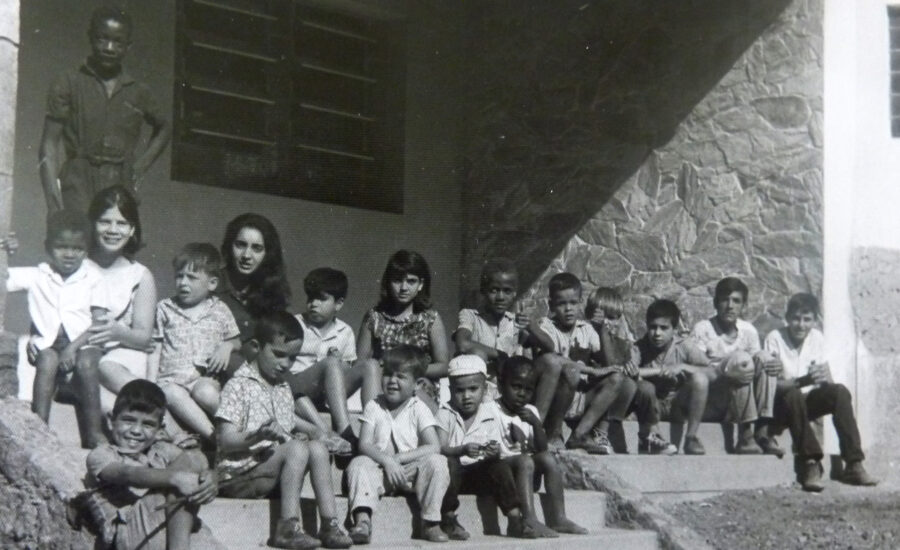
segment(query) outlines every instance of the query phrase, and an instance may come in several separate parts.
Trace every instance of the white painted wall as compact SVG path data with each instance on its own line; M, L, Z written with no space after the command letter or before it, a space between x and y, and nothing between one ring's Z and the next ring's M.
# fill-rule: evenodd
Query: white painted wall
M869 374L866 349L856 337L849 293L850 255L854 247L867 246L900 249L900 215L896 212L900 199L900 140L890 136L890 74L887 5L900 4L897 0L825 0L825 61L824 98L825 142L824 151L825 255L824 309L830 361L836 379L846 384L856 396L868 396L875 382ZM855 399L864 443L874 441L870 429L877 404L865 399Z

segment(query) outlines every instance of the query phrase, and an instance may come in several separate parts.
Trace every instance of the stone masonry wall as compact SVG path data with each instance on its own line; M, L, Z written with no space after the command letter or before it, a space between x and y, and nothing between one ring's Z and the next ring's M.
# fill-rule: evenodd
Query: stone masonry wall
M643 312L654 297L674 298L684 311L687 326L712 312L711 287L721 276L738 275L750 285L751 299L747 315L763 332L776 323L790 294L804 289L819 293L822 279L822 0L793 0L789 5L754 3L756 12L724 2L677 2L682 11L654 20L649 37L632 26L632 44L607 62L616 74L624 62L650 64L659 74L646 81L610 79L588 71L566 73L571 88L553 89L549 82L540 108L559 109L558 95L569 93L574 114L560 124L551 150L539 150L543 144L533 139L534 151L523 145L504 154L471 153L469 172L470 184L483 197L481 208L500 211L491 225L471 222L467 241L468 289L477 288L477 270L485 257L502 252L523 266L525 284L530 284L522 300L546 312L546 283L552 275L565 270L578 275L589 292L598 286L613 286L626 294L629 323L638 333L644 329ZM718 52L695 78L684 78L685 56L704 56L689 39L702 32L702 45ZM519 231L519 240L537 242L528 249L494 242L513 225L524 229L538 221L539 227ZM531 157L551 168L527 171L508 157ZM637 46L642 40L661 40L676 54L658 57L652 46ZM528 195L517 187L516 176L535 188L543 181L544 195ZM640 161L618 182L610 166L618 159L619 170L628 168L631 155ZM596 207L571 233L568 226L579 217L577 208ZM747 45L717 33L754 33ZM576 97L588 90L594 103L580 112ZM679 34L686 17L694 17L690 34ZM617 16L616 2L603 3L609 17ZM613 129L607 126L611 108L621 124ZM687 103L670 98L695 99L681 118L678 111ZM526 41L505 38L508 48L519 47ZM544 255L562 235L561 250ZM610 131L604 139L596 139L598 125ZM656 84L664 80L673 85L660 94ZM643 5L645 20L655 18L652 10ZM720 53L740 47L733 59ZM482 115L491 120L501 104ZM730 64L720 75L717 71L724 58ZM536 278L531 272L538 261L543 263ZM577 43L578 26L567 38ZM676 65L673 76L667 76L670 63ZM475 193L466 202L478 205ZM588 3L585 12L601 7ZM522 68L508 63L508 72ZM665 124L675 121L668 135ZM543 110L532 116L549 116Z

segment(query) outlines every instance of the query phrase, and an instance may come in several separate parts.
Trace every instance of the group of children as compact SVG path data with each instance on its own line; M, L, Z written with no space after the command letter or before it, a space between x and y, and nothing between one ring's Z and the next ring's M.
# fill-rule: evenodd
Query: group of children
M192 242L174 257L175 295L157 304L154 357L146 380L131 381L119 392L106 435L100 427L84 432L92 483L119 496L102 501L142 517L136 522L112 520L107 513L94 523L114 532L110 537L187 541L196 523L187 519L214 496L281 499L281 517L268 544L281 548L346 547L369 542L378 500L384 494L414 493L421 507L421 526L413 535L435 543L470 537L456 518L460 492L489 492L507 517L509 536L530 538L587 532L565 516L562 478L552 449L580 449L597 454L627 452L620 423L633 412L639 423L639 453L675 454L681 437L670 443L657 430L661 419L685 427L683 453L695 455L706 452L696 433L700 421L735 422L742 427L734 452L784 454L771 435L788 427L796 444L798 477L806 490L819 490L821 450L807 420L834 413L851 483L874 484L861 465L863 457L847 391L831 381L817 328L818 302L804 293L790 299L785 330L770 333L762 350L755 329L740 318L749 292L740 280L726 277L715 287L715 316L698 324L689 338L680 336L681 315L675 302L658 299L646 309L647 333L634 342L623 318L623 298L612 289L596 289L583 307L581 282L571 273L558 273L549 282L549 316L537 320L512 310L519 287L515 266L501 259L487 263L481 276L481 306L462 310L453 337L459 355L447 361L441 347L443 325L429 301L431 273L423 257L409 250L393 254L383 276L381 302L365 316L359 343L350 327L337 318L347 294L347 276L332 268L315 269L304 279L308 309L299 315L273 310L257 319L252 339L241 345L234 316L217 296L223 262L216 247ZM27 289L37 356L33 409L46 421L57 382L73 372L80 416L100 424L95 348L85 336L93 322L103 322L105 288L86 254L90 230L83 216L64 210L49 215L46 245L48 261L35 268L9 268L7 290ZM349 497L348 534L340 528L330 474L331 454L344 459ZM299 519L300 485L309 472L322 521L315 539L302 531ZM351 428L346 398L363 388L359 434ZM542 524L533 505L534 482L541 479L549 497ZM450 400L439 404L434 389L447 376ZM200 437L203 454L192 448L185 431ZM236 371L228 368L235 353L244 359ZM561 440L564 421L573 427L567 441ZM324 409L333 414L330 427L319 416ZM211 471L205 455L216 457ZM167 410L176 421L163 421Z

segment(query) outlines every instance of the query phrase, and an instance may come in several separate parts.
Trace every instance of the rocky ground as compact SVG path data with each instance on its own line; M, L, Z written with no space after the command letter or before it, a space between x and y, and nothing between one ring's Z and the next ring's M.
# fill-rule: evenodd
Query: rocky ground
M900 549L900 491L897 487L859 488L829 482L826 490L819 494L805 493L795 486L727 493L707 500L667 505L667 510L707 539L713 547L725 550L796 549Z

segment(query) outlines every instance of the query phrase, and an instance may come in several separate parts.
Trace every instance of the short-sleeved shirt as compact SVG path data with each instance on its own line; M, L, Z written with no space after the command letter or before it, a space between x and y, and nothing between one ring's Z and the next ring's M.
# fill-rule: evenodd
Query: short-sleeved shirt
M743 351L752 355L761 350L758 332L752 324L741 319L736 321L737 335L733 340L723 334L717 334L712 318L697 322L690 335L699 349L713 360L713 364L718 367L722 359L736 351Z
M351 363L357 360L355 335L352 328L342 320L336 319L321 329L307 323L303 315L299 314L295 316L303 327L303 343L300 351L290 370L294 374L304 371L327 357L330 349L337 349L340 360L346 363Z
M665 349L661 350L654 347L646 334L632 346L630 364L638 369L651 368L659 368L684 364L702 367L709 365L709 359L691 340L676 336L673 339ZM656 387L658 396L666 396L674 392L678 386L678 382L654 376L650 378Z
M283 382L272 385L263 379L255 364L245 363L235 371L234 375L225 385L221 394L219 407L215 415L217 419L233 423L240 432L254 431L273 419L288 438L294 427L294 401L289 385ZM261 455L270 448L277 445L276 441L266 440L255 443L249 450L229 453L220 453L217 457L217 467L223 474L223 479L245 472L262 462Z
M142 123L147 122L155 126L162 123L166 117L148 86L136 81L124 71L119 76L112 94L108 96L103 82L86 62L78 69L67 71L58 76L51 86L47 98L47 117L63 124L62 137L67 159L86 158L95 163L133 164L134 151L141 135Z
M239 335L239 331L229 308L218 298L211 296L196 307L186 311L170 298L160 301L157 306L154 338L162 343L160 356L159 379L179 384L189 384L201 376L198 368L205 368L209 359L220 344Z
M218 294L218 298L230 309L239 329L241 342L245 343L253 338L256 325L256 318L249 311L245 303L237 294L232 291L226 291Z
M511 356L516 354L520 348L519 341L520 331L515 322L515 315L510 312L505 312L496 326L489 324L477 309L461 309L458 316L458 329L465 329L471 332L473 341L497 350Z
M825 343L823 334L817 327L810 330L800 347L793 347L786 327L771 331L767 336L764 343L764 349L770 352L782 361L783 369L781 377L788 380L795 379L807 375L811 363L825 363ZM806 392L811 390L813 386L807 386L801 389Z
M431 361L431 344L430 335L432 327L439 317L438 313L432 309L427 309L417 313L413 313L404 318L397 318L372 308L367 314L364 321L367 328L372 333L373 347L373 356L377 359L381 358L384 352L402 345L409 345L417 348L426 353Z
M506 410L500 402L496 402L495 410L501 424L500 457L505 458L535 451L533 427L515 414ZM538 411L532 404L525 405L536 417L540 418Z
M86 458L87 473L86 484L89 488L100 488L100 501L108 522L113 523L125 520L125 509L134 504L149 491L145 488L132 487L125 485L114 485L102 482L99 476L104 469L112 464L124 464L128 466L161 469L167 468L183 451L172 443L157 440L143 453L127 452L112 444L106 443L100 445L91 451Z
M366 404L359 422L371 425L374 430L374 446L383 452L396 453L402 453L412 451L420 446L420 433L429 427L437 425L435 418L431 411L421 400L414 396L401 405L401 409L396 415L392 414L382 395Z
M90 259L85 259L76 271L64 279L46 263L42 263L35 267L9 267L6 288L8 292L26 290L30 317L37 332L35 344L41 350L51 347L62 328L70 340L74 340L85 332L92 323L91 307L108 309L108 291L103 277L98 267Z
M437 428L448 434L448 446L455 447L470 443L482 445L491 441L500 442L503 438L503 425L501 421L497 404L493 401L487 401L480 405L470 426L466 429L465 421L461 415L447 403L441 405L436 415ZM461 465L469 465L484 459L482 457L473 458L463 454L460 458Z
M552 341L554 345L553 351L565 357L570 357L573 349L587 350L592 354L601 351L600 337L591 324L583 320L578 319L571 331L565 331L559 328L550 317L544 317L539 322L539 327Z

